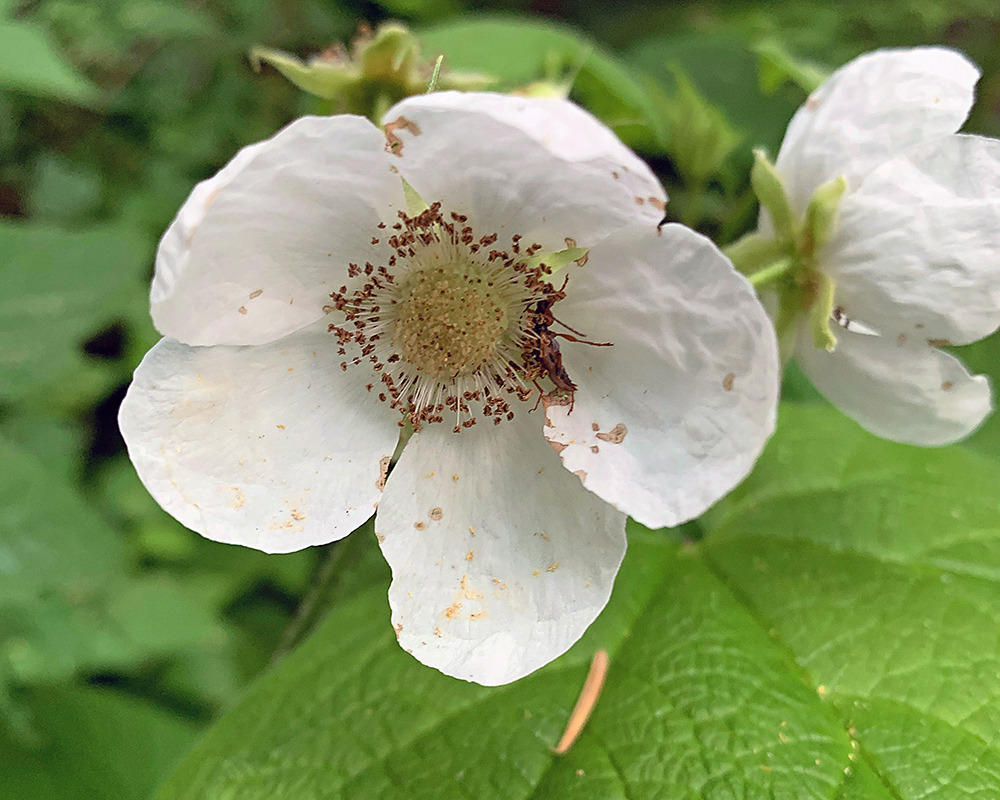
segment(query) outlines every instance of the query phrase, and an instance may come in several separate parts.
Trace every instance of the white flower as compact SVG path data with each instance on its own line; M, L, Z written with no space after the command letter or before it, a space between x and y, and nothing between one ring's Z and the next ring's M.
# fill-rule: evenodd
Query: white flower
M793 355L821 394L870 431L893 440L929 446L950 443L972 432L992 409L988 379L970 375L960 361L939 347L970 343L988 335L1000 326L1000 141L957 133L972 105L978 70L959 53L939 48L877 51L859 58L835 72L798 111L789 126L774 167L788 195L768 191L766 175L759 173L763 206L760 234L793 240L796 288L786 281L778 319L779 335L799 333Z
M773 427L777 390L777 353L772 326L748 283L708 240L676 224L658 227L666 195L648 168L593 117L568 102L481 94L435 93L405 100L389 111L385 133L361 117L300 118L271 139L244 149L216 176L196 187L159 245L151 313L164 338L144 359L120 411L120 424L136 469L154 498L182 523L212 539L281 553L342 538L377 510L375 531L394 574L389 596L399 643L420 660L454 676L490 685L513 681L555 658L576 641L606 603L625 549L626 513L649 526L675 525L702 512L747 474ZM401 427L407 418L417 429L386 479ZM433 205L408 217L405 185ZM538 262L564 266L550 278Z

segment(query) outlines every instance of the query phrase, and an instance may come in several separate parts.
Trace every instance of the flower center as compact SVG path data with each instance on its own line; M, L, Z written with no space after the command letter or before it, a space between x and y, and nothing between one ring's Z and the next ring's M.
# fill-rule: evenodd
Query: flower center
M402 280L397 291L396 317L391 341L402 359L430 378L445 381L474 374L484 363L495 355L499 341L508 324L508 304L482 265L467 260L441 264L437 253L433 255L431 264L413 270Z
M541 245L522 246L523 236L513 235L508 246L499 245L498 233L477 237L466 217L453 212L446 220L437 203L412 218L402 213L389 234L384 223L371 243L378 244L383 236L392 253L382 266L349 264L348 277L356 283L352 290L346 285L331 294L333 305L325 307L326 313L341 312L345 322L329 324L329 331L337 335L342 370L369 361L377 378L366 389L403 413L402 426L408 420L417 430L425 423L443 422L447 413L454 414L454 432L475 425L481 416L497 424L514 418L513 401L529 402L540 379L549 378L558 391L572 393L575 387L562 365L560 351L549 325L556 321L551 307L565 296L562 288L556 289L548 280L552 271L537 254ZM569 257L583 265L574 241L567 239Z

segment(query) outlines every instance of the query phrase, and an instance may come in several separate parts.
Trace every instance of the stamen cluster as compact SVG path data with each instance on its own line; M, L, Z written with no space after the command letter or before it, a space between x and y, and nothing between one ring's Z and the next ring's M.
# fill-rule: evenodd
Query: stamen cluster
M510 398L527 403L544 371L539 357L551 314L538 314L566 295L546 280L550 268L535 258L542 245L522 246L523 236L512 235L509 247L498 247L499 235L495 232L477 238L465 215L452 212L446 220L438 202L413 217L402 212L390 232L384 222L371 243L375 244L388 232L387 243L394 251L385 265L349 263L348 278L364 278L361 287L349 292L347 284L331 294L332 304L324 310L343 313L344 324L331 323L327 329L336 336L343 370L369 362L378 377L377 398L402 412L401 426L408 422L416 429L427 423L444 422L446 411L455 416L454 432L476 425L479 414L498 425L516 414ZM368 392L376 392L376 383L369 383Z

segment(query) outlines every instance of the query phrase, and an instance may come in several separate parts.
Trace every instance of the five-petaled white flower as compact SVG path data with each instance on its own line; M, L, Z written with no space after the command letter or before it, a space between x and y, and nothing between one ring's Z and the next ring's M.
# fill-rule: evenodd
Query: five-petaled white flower
M676 224L660 226L666 194L648 168L593 117L567 101L445 92L410 98L388 111L384 132L360 117L302 118L266 141L244 149L214 177L196 187L160 243L151 297L153 319L165 337L145 356L121 409L120 425L138 473L153 496L182 523L212 539L281 553L342 538L377 511L374 530L394 574L389 597L399 643L420 660L448 674L490 685L512 681L549 662L576 641L605 604L624 553L626 513L652 527L677 524L701 513L747 474L774 426L778 364L773 328L749 284L708 240ZM403 425L417 429L388 473Z
M960 361L940 347L970 343L988 335L1000 326L1000 141L957 133L972 106L979 71L961 55L944 48L873 51L840 68L810 96L791 121L769 180L765 163L758 162L756 187L763 205L759 235L784 241L790 261L772 263L772 276L792 265L776 284L780 299L776 316L783 352L790 352L821 394L870 431L893 440L929 446L950 443L971 433L991 410L990 386L985 376L971 376ZM750 239L730 251L736 262L762 244Z

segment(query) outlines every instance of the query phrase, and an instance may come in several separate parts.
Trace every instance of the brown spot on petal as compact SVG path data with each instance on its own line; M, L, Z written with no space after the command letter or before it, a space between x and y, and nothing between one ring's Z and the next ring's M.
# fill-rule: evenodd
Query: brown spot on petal
M451 619L458 615L459 611L462 606L462 602L456 602L443 611L444 615L448 618Z
M473 526L469 525L468 528L469 532L471 536L476 536L476 531Z
M385 542L385 536L382 534L377 532L375 533L377 541L381 544Z
M580 478L581 482L585 482L587 478L587 473L583 470L577 470L572 473Z
M600 430L600 426L597 422L593 422L591 425L592 431L596 432Z
M241 315L245 315L248 313L246 307L244 306L240 306L237 310Z
M234 486L230 488L235 494L234 498L230 504L232 508L237 509L241 508L245 502L245 494L238 487Z
M564 240L567 247L571 249L577 246L576 240L568 237L567 236Z
M472 561L474 558L474 550L470 550L466 556L465 559L467 561Z
M817 109L819 105L819 100L814 96L810 96L807 100L805 104L808 109L813 111Z
M549 444L550 444L557 454L559 454L566 449L568 445L564 443L552 440L548 440Z
M902 347L907 342L907 337L905 333L900 333L897 338L896 342L897 346Z
M945 338L930 338L926 340L928 344L933 347L937 347L952 346L952 340Z
M591 452L595 454L599 453L599 446L595 445L594 445L590 447Z
M637 196L634 199L636 204L641 206L645 204L645 200L643 197Z
M423 521L418 521L414 523L414 528L418 530L422 530L426 529L426 523Z
M940 388L944 391L948 391L952 389L954 385L954 383L950 381L946 381L942 383Z
M655 208L660 211L665 211L665 202L657 197L653 196L648 197L648 202Z
M379 491L383 491L385 486L386 481L391 460L391 456L384 456L379 461L380 473L378 478L375 483L376 487Z
M401 155L403 148L403 141L396 133L397 130L407 130L415 136L419 136L421 132L420 128L413 122L400 115L395 121L386 124L384 130L386 140L386 144L385 148L387 152L397 155Z
M559 565L558 562L553 562L546 568L546 572L553 573L557 570Z
M403 629L403 625L399 623L395 623L393 627L397 637L398 638L401 633Z
M732 391L734 384L735 376L736 375L732 372L727 373L722 382L723 389L727 392Z
M429 518L434 521L440 521L443 517L443 511L441 507L436 507L431 509L429 513Z
M596 437L610 443L619 444L624 440L628 430L626 426L622 423L617 423L611 430L606 433L597 432Z
M261 295L263 291L262 289L259 289L254 291L249 295L249 299L255 299Z

